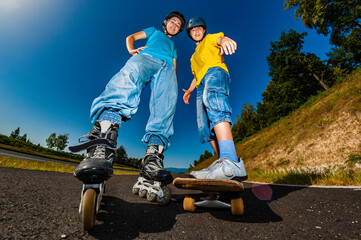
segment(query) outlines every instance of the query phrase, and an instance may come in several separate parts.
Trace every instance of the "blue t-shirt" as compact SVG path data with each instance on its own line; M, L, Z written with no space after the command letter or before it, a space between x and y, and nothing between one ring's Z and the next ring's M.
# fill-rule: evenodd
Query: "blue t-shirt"
M177 58L177 52L175 44L167 35L153 27L151 27L143 30L145 33L148 39L146 44L147 48L146 48L140 53L145 52L153 56L165 61L174 67L174 58Z

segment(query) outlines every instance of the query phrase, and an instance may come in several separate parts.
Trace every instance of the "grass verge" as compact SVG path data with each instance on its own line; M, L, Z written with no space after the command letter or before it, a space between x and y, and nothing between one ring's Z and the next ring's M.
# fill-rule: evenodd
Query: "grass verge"
M46 162L42 162L23 160L15 158L0 156L0 167L6 167L17 168L34 170L45 171L61 172L68 173L73 173L76 167L65 164L57 163ZM136 172L130 172L117 169L118 170L114 170L114 175L137 175L140 173Z
M273 183L288 184L307 185L325 185L348 186L354 186L361 185L361 168L351 168L345 167L337 170L315 171L307 171L293 170L276 173L263 171L259 169L255 169L248 172L248 181L262 182Z

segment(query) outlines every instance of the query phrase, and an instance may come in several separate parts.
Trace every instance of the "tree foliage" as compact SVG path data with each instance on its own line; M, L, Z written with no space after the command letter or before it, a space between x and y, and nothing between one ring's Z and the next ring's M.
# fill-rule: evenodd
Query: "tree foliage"
M13 138L18 139L20 132L20 127L18 127L18 128L11 132L10 137Z
M207 150L204 150L206 151L202 154L200 156L198 160L194 160L193 165L195 166L199 164L204 161L213 156L213 154ZM193 166L191 164L189 169Z
M63 151L66 147L67 146L69 134L62 134L57 137L56 134L57 133L52 133L46 140L46 141L48 148L55 148L59 151Z
M27 139L27 135L25 132L25 134L21 136L20 133L20 127L18 127L18 128L11 132L11 135L10 133L9 137L20 140L21 141L26 142L30 140Z
M316 95L320 91L327 89L334 84L334 80L332 69L323 61L313 53L306 53L302 51L305 37L307 33L299 33L291 29L287 33L283 31L279 40L271 43L271 51L267 59L268 65L270 70L268 75L272 78L266 89L262 94L262 102L259 106L258 112L261 114L260 119L261 123L266 126L282 117L284 117L307 101L309 97Z
M56 133L52 133L46 140L46 145L47 143L48 148L54 148L55 146L56 137Z
M260 130L260 125L257 113L255 107L251 104L248 103L243 105L243 108L240 116L237 116L237 120L233 126L232 129L232 135L234 136L234 140L237 142L251 135Z
M322 34L326 36L330 35L330 43L337 46L331 50L329 57L334 67L338 66L339 67L348 69L350 71L360 66L361 58L361 0L285 0L284 3L286 10L296 8L295 13L295 17L301 19L305 26L312 29L316 29L318 33ZM343 57L340 60L341 53Z
M133 158L129 158L127 153L125 147L121 145L116 151L114 162L119 164L129 166L136 168L140 168L141 166L141 160L143 159Z
M63 151L66 147L68 142L69 134L63 134L59 135L56 139L55 144L56 149L57 147L57 150Z
M240 141L273 123L298 108L312 96L317 94L321 91L326 90L337 82L342 80L345 75L360 66L361 62L361 0L284 0L285 9L287 10L295 8L295 17L300 18L306 27L316 29L318 33L330 37L330 43L335 46L327 54L328 60L322 60L313 53L303 52L304 39L307 33L299 33L291 29L287 32L282 32L279 40L271 43L270 53L267 59L271 80L262 94L262 102L258 102L256 108L249 104L244 104L241 114L232 128L232 133L235 141Z
M334 78L333 69L313 53L308 53L303 51L304 38L307 33L299 33L292 29L287 32L283 31L278 41L271 42L270 54L267 58L269 69L269 75L271 79L265 90L262 94L262 102L257 103L257 108L250 104L244 104L241 114L233 126L232 131L235 141L240 141L266 127L298 108L312 96L318 94L318 92L327 89L334 84Z

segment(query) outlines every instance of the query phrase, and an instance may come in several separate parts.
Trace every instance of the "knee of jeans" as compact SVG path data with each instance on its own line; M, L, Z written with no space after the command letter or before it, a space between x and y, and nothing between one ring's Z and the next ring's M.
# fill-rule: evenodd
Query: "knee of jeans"
M203 99L204 103L208 109L215 111L222 112L231 113L232 111L231 107L230 106L228 93L223 89L219 88L209 88L211 89L207 89L206 93L203 95Z

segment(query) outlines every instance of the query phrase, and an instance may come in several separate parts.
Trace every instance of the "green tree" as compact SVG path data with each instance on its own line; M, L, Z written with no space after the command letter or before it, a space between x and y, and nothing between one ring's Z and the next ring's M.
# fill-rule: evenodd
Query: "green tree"
M203 161L213 156L213 154L207 150L206 149L203 155Z
M48 148L55 148L59 151L63 151L66 147L67 146L69 134L60 134L57 138L56 133L52 133L46 140L46 145L47 143Z
M18 127L18 128L11 132L10 136L9 137L20 140L21 141L26 142L28 141L26 132L25 134L21 136L20 133L20 127Z
M188 170L189 170L194 167L192 164L189 164L189 166Z
M359 64L356 60L355 62L354 56L353 54L348 52L342 47L334 47L327 53L326 54L329 58L327 62L332 66L336 76L340 78L344 78L345 75L349 74L352 70L357 68Z
M54 148L56 145L55 146L56 142L56 133L52 133L46 140L46 145L47 143L48 148Z
M18 139L18 138L20 134L20 127L18 127L18 128L11 132L10 136L9 137L13 138Z
M22 141L27 142L27 134L22 135L24 136L19 136L18 139Z
M66 148L68 141L69 134L62 134L58 136L55 140L55 146L58 151L62 151Z
M295 13L295 18L300 18L304 25L312 29L316 29L318 33L322 34L326 36L330 35L330 43L337 47L331 51L333 56L336 55L339 57L331 59L334 66L340 65L343 67L347 67L349 71L360 65L361 61L361 0L284 0L285 10L296 8ZM340 59L340 54L342 54L348 60ZM343 62L345 61L349 62L346 66ZM337 59L341 62L336 63Z
M333 84L333 73L331 69L313 53L306 53L302 52L304 41L303 40L307 33L299 33L291 29L287 33L282 31L279 41L271 42L271 51L267 59L268 65L270 70L269 74L272 78L266 89L262 94L262 102L258 109L261 118L260 122L269 124L287 115L309 99L310 96L314 95ZM324 82L325 78L329 82ZM269 119L264 119L265 116Z
M122 145L116 150L115 159L114 161L117 163L127 165L127 162L128 156L125 149L123 145Z
M260 130L260 126L258 116L255 107L251 104L248 103L243 105L243 108L240 116L237 116L237 120L235 124L233 125L232 130L232 135L234 136L234 140L237 142L241 141L245 138L252 135L253 134Z
M199 160L194 160L193 165L195 166L199 164L204 161L213 156L213 154L207 150L206 149L204 153L200 155Z

